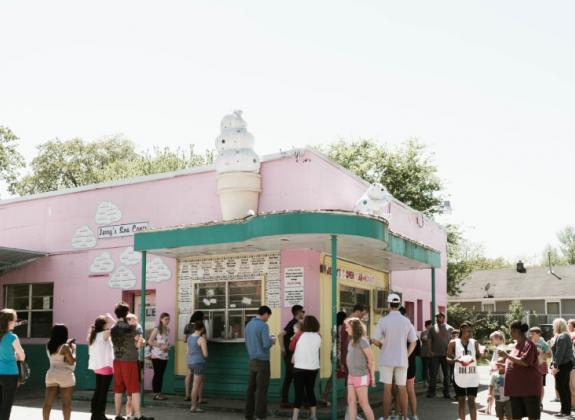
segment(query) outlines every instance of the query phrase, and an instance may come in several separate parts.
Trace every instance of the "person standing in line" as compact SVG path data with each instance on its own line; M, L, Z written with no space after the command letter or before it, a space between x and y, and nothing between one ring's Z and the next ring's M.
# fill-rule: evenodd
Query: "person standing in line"
M183 335L184 333L184 338L183 342L187 344L189 336L194 333L194 324L198 321L204 322L204 315L203 311L195 311L191 316L188 324L184 328ZM185 391L184 389L185 396L184 401L191 401L191 391L193 384L193 374L189 369L185 377ZM201 391L198 397L200 404L205 404L208 402L204 399ZM205 328L203 333L205 336Z
M454 379L453 384L456 397L458 401L459 420L465 420L466 416L466 398L471 420L477 420L477 410L475 400L477 395L479 383L479 373L477 367L477 362L481 356L478 342L472 338L473 330L471 323L463 322L459 329L460 333L460 337L453 340L449 343L447 351L447 361L454 366Z
M415 390L416 364L416 357L421 354L421 346L419 338L416 342L416 347L411 353L408 358L408 364L407 377L406 388L408 400L408 404L411 410L412 414L411 420L419 420L417 413L417 398ZM407 315L406 308L402 306L400 308L400 312L405 318L409 319ZM408 340L407 345L408 350L410 345L410 344Z
M305 396L310 409L310 420L317 420L317 401L314 390L316 378L320 367L319 354L321 343L321 336L319 335L320 325L317 319L313 316L305 316L303 323L303 331L297 342L293 356L294 366L293 370L295 390L295 399L292 417L293 420L297 420Z
M71 416L72 396L75 384L75 377L74 372L76 364L76 352L75 339L68 339L68 328L63 324L55 324L52 328L51 335L46 347L50 365L45 377L46 391L42 412L43 412L43 420L49 420L51 411L53 404L59 393L62 404L62 409L64 420L69 420Z
M426 320L424 325L425 329L420 333L421 349L422 371L423 380L428 387L429 385L430 369L431 361L431 357L427 343L428 341L429 332L433 326L432 320Z
M347 313L341 311L336 314L336 337L332 339L337 343L336 354L336 379L347 379L346 368L344 369L345 363L342 363L342 351L340 342L344 328L344 322L347 317ZM321 407L326 407L331 405L329 400L331 395L333 384L333 376L330 375L322 393L321 397L318 401L318 405ZM330 361L331 363L331 356Z
M402 301L399 295L393 293L388 296L389 313L378 321L374 338L370 341L382 350L379 357L380 371L380 382L384 383L383 402L384 420L388 419L391 410L392 388L394 380L398 390L397 394L402 412L407 420L408 405L406 388L408 364L408 358L415 349L417 344L417 334L411 322L398 311ZM406 342L410 343L406 349Z
M492 371L489 388L489 395L488 399L495 403L495 413L499 420L512 419L511 407L509 399L504 393L505 373L505 359L499 357L496 362L497 371L493 372Z
M575 362L573 351L573 345L570 336L567 331L567 323L563 318L558 318L553 321L553 332L557 337L552 348L553 355L552 368L552 373L555 377L555 386L560 398L561 406L561 411L554 416L558 417L570 417L571 413L571 395L569 385L569 378Z
M118 320L111 330L111 335L114 351L114 360L113 364L114 372L114 393L116 417L115 420L125 420L121 415L122 399L124 391L130 398L130 413L137 420L153 420L153 417L146 417L141 414L141 404L140 385L141 381L140 370L140 363L138 357L139 349L145 345L145 341L136 326L128 324L127 319L129 312L129 308L128 304L124 302L119 302L115 308L115 314Z
M305 315L305 309L300 305L295 305L291 307L292 318L278 335L278 339L285 368L285 373L281 393L281 399L280 408L292 408L292 406L289 402L289 391L293 378L293 365L292 360L293 354L289 349L289 345L290 341L294 335L294 325L298 322L302 321Z
M534 327L529 330L530 340L536 345L538 354L538 366L542 379L541 406L543 401L544 395L544 389L546 385L546 378L548 371L548 365L547 360L552 354L550 349L548 345L542 337L542 330L538 327Z
M505 396L510 396L512 416L513 419L520 419L527 417L531 420L535 420L540 419L541 412L540 403L540 398L542 385L538 367L537 350L536 345L526 338L526 334L529 329L528 325L518 320L514 320L510 325L511 338L516 341L516 344L509 354L505 349L498 350L499 357L506 359L506 365L504 391Z
M91 328L88 336L89 354L89 359L88 368L94 371L96 379L96 384L93 396L91 402L91 420L102 420L106 419L105 412L106 408L108 391L113 378L113 348L110 336L110 327L115 321L109 314L98 316Z
M205 411L198 407L200 400L199 396L202 393L204 381L204 375L208 354L207 339L204 334L204 326L203 321L196 321L193 326L193 333L188 337L187 348L187 363L189 371L193 374L193 384L191 394L191 412L202 412Z
M367 338L367 332L364 324L358 318L348 318L344 323L347 334L351 339L348 345L348 349L346 359L346 363L349 374L347 381L347 396L349 420L356 420L358 414L357 405L359 404L367 420L374 420L374 414L369 402L368 390L369 386L375 387L375 369L374 356Z
M572 407L575 407L575 365L571 372L570 377L570 383L571 403ZM575 352L575 319L569 319L567 322L567 326L568 332L570 336L574 347Z
M18 385L19 373L17 362L25 360L25 354L18 337L13 331L17 323L17 314L14 310L5 308L0 311L0 419L9 420L13 403Z
M168 363L169 353L169 333L170 331L168 327L170 320L170 315L167 313L162 313L158 324L153 330L148 341L148 342L151 347L150 355L154 372L152 384L154 396L153 400L165 400L168 398L161 395L164 374Z
M453 328L445 323L445 314L440 312L436 316L436 323L429 331L427 344L429 354L431 358L430 380L427 397L432 399L436 394L436 389L438 372L440 365L443 373L443 392L444 398L451 398L449 392L450 369L446 357L448 345L451 339Z
M272 313L271 309L267 306L261 306L258 310L257 316L248 322L245 328L245 343L249 359L249 380L247 390L245 412L245 418L248 420L258 419L265 419L267 416L267 397L270 378L270 350L275 342L275 337L270 337L269 330L267 322Z

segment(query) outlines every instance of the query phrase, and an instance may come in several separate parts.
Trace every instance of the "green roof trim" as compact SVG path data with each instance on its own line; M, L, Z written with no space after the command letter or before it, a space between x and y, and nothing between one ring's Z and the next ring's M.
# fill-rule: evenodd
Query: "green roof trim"
M440 253L390 232L387 223L383 220L351 213L317 212L289 212L285 213L265 214L234 222L219 223L191 226L162 230L153 230L136 233L134 237L134 251L149 251L185 247L213 245L244 242L253 239L270 236L279 236L305 234L345 235L378 240L385 243L389 252L403 256L428 265L432 267L440 267L441 262Z

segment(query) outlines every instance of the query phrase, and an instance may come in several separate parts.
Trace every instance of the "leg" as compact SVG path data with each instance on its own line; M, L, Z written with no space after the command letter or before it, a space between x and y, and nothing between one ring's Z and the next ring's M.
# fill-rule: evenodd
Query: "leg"
M159 387L159 392L161 393L163 385L163 380L166 368L167 368L168 360L161 360L160 366L161 372L160 370Z
M126 402L126 416L128 417L133 416L134 412L133 411L132 400L132 396L128 394L127 393Z
M570 384L569 384L571 396L571 404L573 408L575 405L575 369L572 369L570 375Z
M72 408L72 396L74 387L69 387L65 388L60 388L60 396L62 404L62 409L64 420L70 420Z
M415 378L410 378L412 379L408 379L406 387L407 389L408 401L411 409L412 415L412 416L416 416L417 414L417 400L415 392Z
M292 418L297 420L299 413L304 397L305 387L304 381L304 377L302 371L298 370L294 370L293 379L295 391L295 396L293 413Z
M374 420L374 414L372 409L369 403L368 390L368 386L363 387L355 388L355 392L357 396L357 399L362 410L364 414L366 420Z
M43 420L49 420L51 410L54 402L57 397L58 391L58 386L52 386L50 387L46 387L45 396L44 402L42 410L43 416Z
M310 409L310 418L315 419L317 414L317 400L315 394L315 383L318 371L317 370L313 371L306 371L306 378L305 382L307 402L308 402Z
M132 416L134 416L137 418L141 417L141 406L140 393L132 393L131 398L131 402Z
M91 408L90 412L92 416L93 419L95 419L97 415L100 415L98 407L101 393L101 379L102 375L96 374L95 375L95 387L92 399L91 400Z
M203 380L203 376L199 375L194 375L192 392L191 393L191 409L192 411L196 411L198 407L197 407L199 403L199 393L201 386L202 388Z
M353 385L348 383L347 388L347 398L348 410L349 420L356 420L357 416L357 404L356 391Z
M284 403L288 403L289 399L289 391L293 378L293 365L291 362L292 353L287 352L284 358L285 374L282 387L281 402Z
M0 375L0 419L9 419L15 395L18 385L18 375Z
M430 358L428 357L423 357L422 360L422 370L423 380L427 383L429 383L429 376L430 362Z
M256 378L257 385L256 398L256 415L258 419L265 419L267 416L267 408L268 390L270 378L270 361L258 361L259 366Z
M152 358L153 372L152 388L155 396L159 396L159 395L161 391L161 360L154 358Z
M185 397L186 399L190 398L190 392L192 385L193 382L192 381L193 376L190 370L188 370L188 372L185 377Z
M458 403L458 407L459 419L461 420L465 420L466 414L466 405L465 407L466 397L464 396L457 396Z
M440 362L440 358L435 356L430 359L430 370L429 374L430 376L429 381L428 396L435 396L436 390L437 377L438 369Z
M384 419L388 418L391 410L392 394L392 384L385 383L384 385L383 396L383 407Z
M556 388L559 394L561 403L561 413L569 415L571 414L571 396L569 388L569 379L571 372L572 368L571 364L559 366L559 370L555 377L556 379Z
M475 397L473 396L468 396L467 399L469 411L471 419L472 420L476 420L477 418L477 410L476 406Z
M257 387L256 380L257 372L254 361L249 361L249 377L247 391L246 395L245 416L246 419L251 420L254 418L255 410L255 401L256 385Z
M332 389L333 376L332 378L331 374L327 381L323 392L320 400L326 403L329 401Z
M400 408L401 406L401 413L402 417L407 419L408 417L408 401L406 387L405 385L398 385L397 388L397 396L399 403Z
M115 411L115 415L117 416L121 416L122 402L122 398L123 394L121 393L115 393L114 395Z
M449 396L449 384L451 380L451 371L450 367L447 362L446 357L441 357L440 360L441 367L443 375L443 392L444 396Z

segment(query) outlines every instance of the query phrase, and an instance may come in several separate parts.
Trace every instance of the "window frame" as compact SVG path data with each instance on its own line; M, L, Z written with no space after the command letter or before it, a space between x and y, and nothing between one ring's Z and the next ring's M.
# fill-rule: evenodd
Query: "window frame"
M545 303L545 314L548 315L554 315L561 316L562 314L562 309L561 300L546 300ZM548 304L557 304L558 306L558 313L550 313L548 310Z
M54 282L38 282L36 283L15 283L3 285L4 301L4 308L8 307L8 289L12 287L24 286L28 286L28 309L15 309L17 313L27 313L26 336L24 337L19 337L25 339L40 339L49 338L49 336L45 337L31 337L32 325L32 313L52 312L52 322L53 324L54 304ZM33 289L34 285L52 285L51 303L51 307L49 310L43 309L32 309Z
M481 308L482 312L484 312L491 313L491 314L496 312L496 302L494 301L482 301L481 304ZM486 305L487 306L492 308L492 310L490 310L486 309Z
M206 318L212 322L211 314L224 312L224 321L226 332L226 338L208 338L208 341L219 342L245 342L245 324L246 312L257 312L260 306L245 308L229 308L230 296L229 283L254 282L259 282L261 286L261 301L260 305L266 305L265 276L260 278L251 278L239 279L237 278L224 280L204 281L193 281L191 286L193 295L192 305L193 311L201 310L202 312L206 313ZM208 285L211 283L216 284L220 284L224 283L225 293L225 304L224 308L213 309L199 308L196 307L196 296L196 288L200 285ZM244 337L238 338L230 338L230 333L229 329L230 325L230 312L232 312L231 317L241 312L244 323L242 329ZM213 324L209 327L213 329Z

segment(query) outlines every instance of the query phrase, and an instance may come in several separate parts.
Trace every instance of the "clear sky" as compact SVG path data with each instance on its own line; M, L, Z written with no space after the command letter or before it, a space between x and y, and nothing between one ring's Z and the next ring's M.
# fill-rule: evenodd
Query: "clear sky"
M86 2L56 1L3 1L0 6L0 124L9 126L22 139L22 152L31 160L34 146L49 139L79 137L89 140L121 132L143 149L159 145L196 144L200 149L211 148L222 116L234 109L242 109L250 131L255 135L257 151L263 154L298 146L365 137L393 144L415 136L431 147L454 208L452 219L465 225L468 237L484 245L489 255L513 258L537 255L562 226L574 223L575 203L573 165L575 121L575 3L570 0L549 2L531 1L286 1L111 1Z

